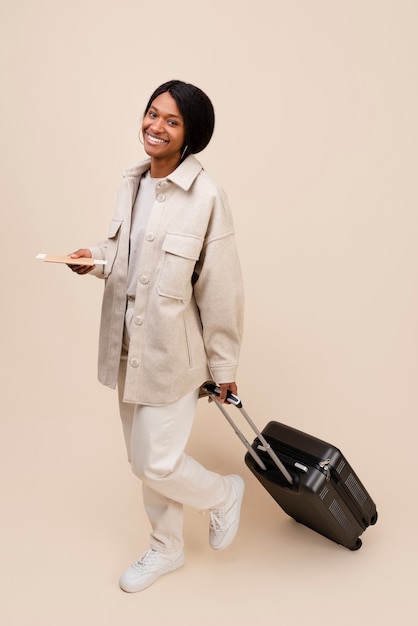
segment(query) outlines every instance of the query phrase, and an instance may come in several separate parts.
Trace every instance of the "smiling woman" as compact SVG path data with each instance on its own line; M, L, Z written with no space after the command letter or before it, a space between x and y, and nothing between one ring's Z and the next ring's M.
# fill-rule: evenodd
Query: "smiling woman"
M156 97L144 117L142 128L144 139L144 149L151 158L151 177L160 178L171 172L181 160L182 156L185 137L185 130L183 118L177 106L176 102L168 91Z
M160 96L165 96L165 113L168 113L168 122L172 125L181 124L184 130L184 138L181 150L181 160L185 159L187 155L200 153L208 144L213 134L215 122L215 116L212 103L206 94L201 90L193 85L176 80L171 80L158 87L151 96L144 111L144 118L143 129L149 113L157 115L161 112L153 110L157 107L162 106L158 103ZM170 105L175 107L170 109Z
M73 271L106 279L103 300L99 355L99 380L109 387L118 387L120 411L128 456L133 472L142 481L144 506L151 524L150 546L138 560L122 574L119 583L123 591L134 592L146 588L160 576L178 568L184 564L183 505L210 512L209 543L213 550L229 547L237 532L244 489L243 479L237 475L224 476L208 470L185 453L201 388L206 381L214 381L220 388L220 402L225 401L227 392L237 393L236 377L243 327L243 287L231 213L224 193L205 171L194 155L206 147L213 134L215 117L211 100L199 88L181 81L171 81L160 86L152 95L145 109L142 126L145 150L149 158L126 171L115 214L105 240L92 248L79 249L71 255L73 259L93 258L107 263L99 266L71 265Z

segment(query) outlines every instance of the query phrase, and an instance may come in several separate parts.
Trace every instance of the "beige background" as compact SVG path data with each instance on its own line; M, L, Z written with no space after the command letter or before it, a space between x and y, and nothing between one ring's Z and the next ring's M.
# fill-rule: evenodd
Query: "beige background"
M1 0L2 93L1 144L2 355L0 619L6 626L145 623L164 624L166 619L188 624L279 622L285 624L372 624L383 618L397 624L416 614L416 518L417 314L417 86L416 81L418 4L413 0L298 0L141 2L137 0ZM244 466L242 445L214 407L201 403L189 449L209 466L223 472L241 472L248 486L239 534L231 549L217 555L207 545L207 518L186 510L186 567L140 594L126 595L116 586L119 573L143 550L149 530L141 507L139 486L127 467L117 412L116 394L95 382L96 352L102 284L94 279L74 277L65 267L47 265L33 259L38 252L63 254L98 241L106 231L123 169L144 157L136 138L142 110L153 88L174 76L198 84L212 97L218 115L215 136L200 160L227 192L234 213L247 293L246 332L239 378L240 393L251 415L261 427L270 419L285 421L338 444L349 458L379 506L380 522L365 532L363 548L354 554L293 523L283 514Z

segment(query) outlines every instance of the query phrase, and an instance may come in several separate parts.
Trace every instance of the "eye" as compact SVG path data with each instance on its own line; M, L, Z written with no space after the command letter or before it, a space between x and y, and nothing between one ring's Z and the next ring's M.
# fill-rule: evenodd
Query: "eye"
M155 119L157 116L155 112L151 111L148 112L149 117L152 117L150 118Z
M174 120L168 120L168 124L172 126L178 126L178 122Z

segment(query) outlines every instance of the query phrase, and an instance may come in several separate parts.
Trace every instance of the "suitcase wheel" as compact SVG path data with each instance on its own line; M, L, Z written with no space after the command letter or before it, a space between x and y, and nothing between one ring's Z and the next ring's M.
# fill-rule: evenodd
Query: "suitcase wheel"
M352 551L356 551L360 549L362 545L362 540L359 538L358 538L355 546L349 549Z
M370 524L371 525L375 525L377 521L378 517L378 515L377 510L376 512L371 519Z

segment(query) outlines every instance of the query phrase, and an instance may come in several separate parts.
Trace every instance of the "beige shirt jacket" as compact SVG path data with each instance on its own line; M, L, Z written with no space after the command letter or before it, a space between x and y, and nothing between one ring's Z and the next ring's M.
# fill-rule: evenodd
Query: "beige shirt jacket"
M242 337L244 301L241 271L236 247L232 217L224 193L208 175L194 156L189 156L175 171L157 183L155 200L147 227L140 262L127 363L126 381L123 396L125 402L159 406L174 402L210 379L218 383L235 381ZM105 279L99 346L98 378L102 384L116 388L122 348L125 315L131 215L141 176L151 165L147 160L125 171L115 211L106 240L91 249L94 258L108 261L105 266L96 266L92 274Z

